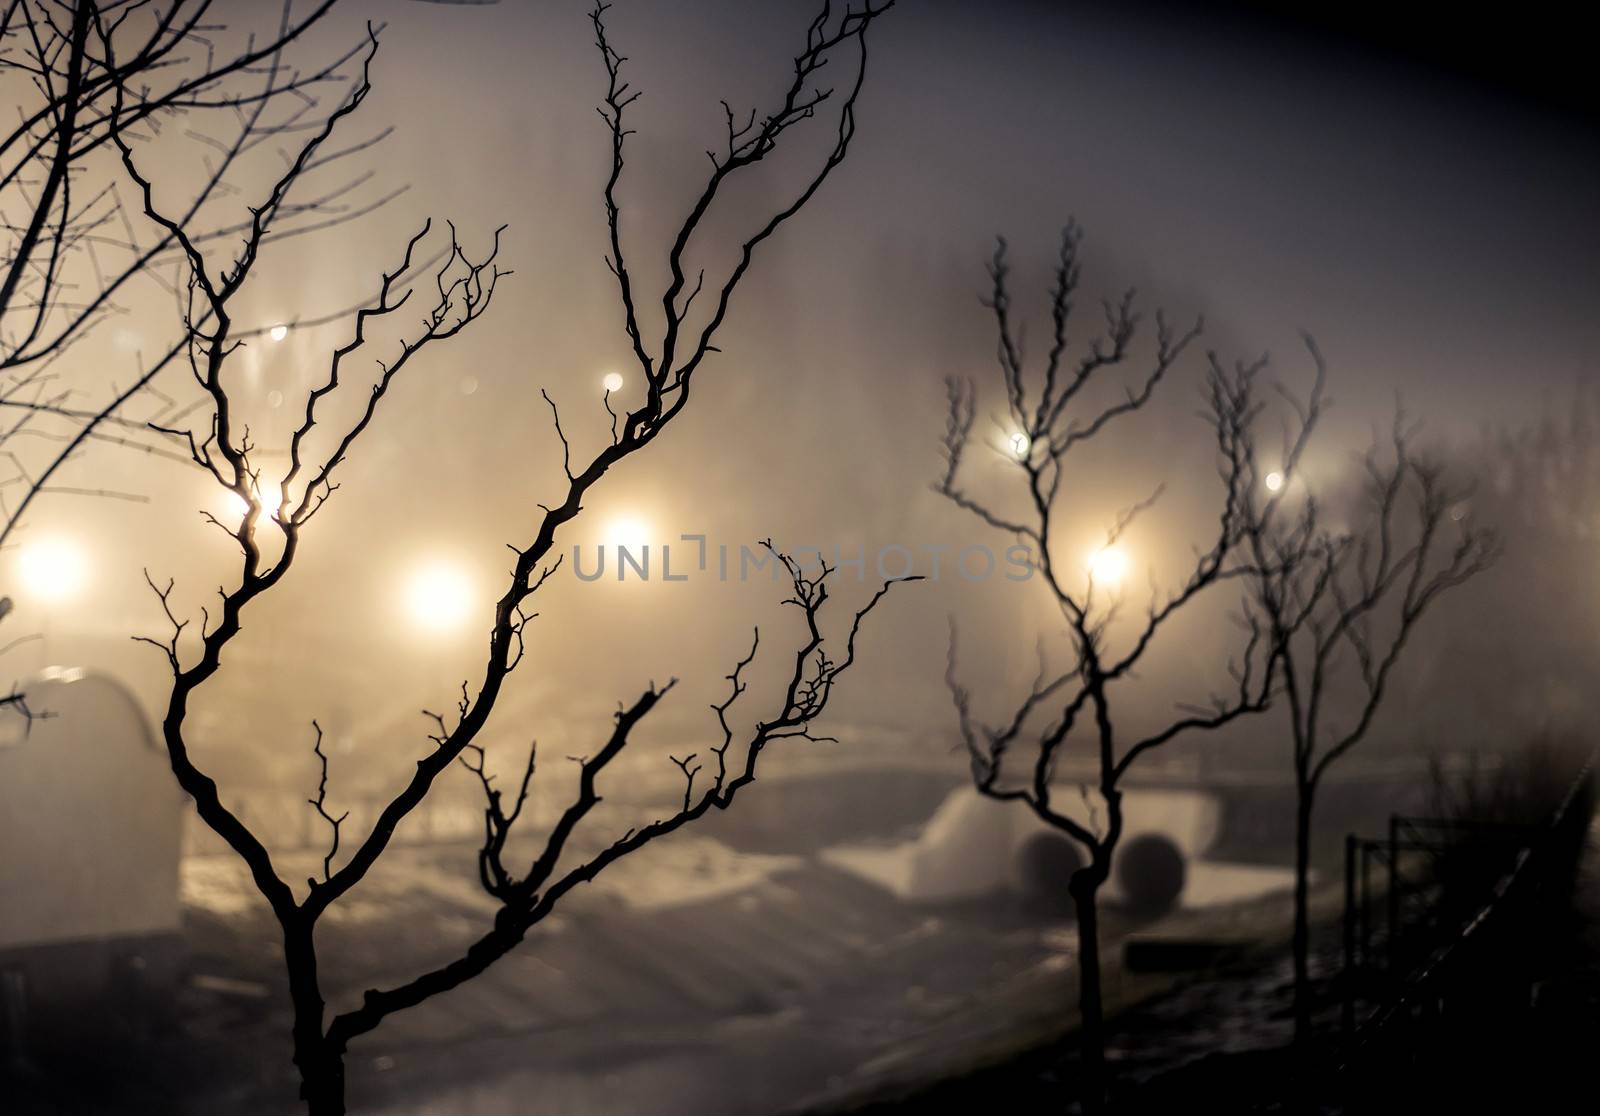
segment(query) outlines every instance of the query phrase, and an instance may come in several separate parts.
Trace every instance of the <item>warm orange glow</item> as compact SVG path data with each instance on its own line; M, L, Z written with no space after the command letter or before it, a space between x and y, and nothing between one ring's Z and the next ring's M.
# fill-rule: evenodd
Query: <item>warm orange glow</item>
M1120 584L1126 575L1130 564L1128 557L1119 547L1107 546L1098 549L1091 553L1088 559L1088 568L1091 579L1098 584L1114 586Z
M405 593L405 606L408 617L416 627L426 632L440 633L457 629L469 618L477 603L472 581L460 567L444 561L432 560L416 568L407 581Z
M261 520L273 518L277 513L281 504L282 493L277 483L263 480L259 486L258 499L261 506ZM227 491L225 497L228 514L234 519L242 518L248 509L248 503L235 492Z
M611 520L604 529L601 540L606 545L613 547L626 547L632 555L639 556L642 552L642 548L652 542L652 529L649 523L637 517L624 515Z
M41 538L24 544L19 557L19 573L22 586L29 595L46 602L62 602L77 596L88 582L89 562L83 549L72 540L61 538Z

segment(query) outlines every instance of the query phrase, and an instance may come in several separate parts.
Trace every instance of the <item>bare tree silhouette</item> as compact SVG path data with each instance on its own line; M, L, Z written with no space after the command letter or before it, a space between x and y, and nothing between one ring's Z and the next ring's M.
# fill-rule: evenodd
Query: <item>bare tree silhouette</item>
M945 472L934 489L990 527L1013 536L1030 551L1046 592L1062 616L1070 655L1065 668L1050 670L1045 658L1027 694L1000 725L980 723L968 690L960 683L954 627L947 678L978 791L1001 802L1019 802L1081 847L1085 855L1067 886L1078 918L1083 1102L1094 1112L1105 1104L1104 1026L1099 947L1098 893L1109 877L1123 830L1122 780L1141 758L1187 733L1212 731L1266 707L1272 685L1272 653L1266 635L1252 609L1241 608L1246 637L1232 670L1234 687L1203 707L1187 709L1155 731L1128 741L1116 730L1121 690L1137 689L1133 672L1176 614L1240 572L1231 564L1244 522L1242 501L1255 403L1253 368L1226 373L1213 361L1206 392L1223 491L1216 527L1181 586L1166 596L1153 595L1147 615L1123 638L1115 630L1121 598L1062 558L1059 520L1070 453L1143 410L1202 329L1199 323L1180 334L1158 313L1152 362L1107 406L1090 405L1089 390L1131 363L1140 320L1131 293L1105 305L1105 331L1074 364L1068 360L1068 328L1079 279L1079 229L1070 224L1062 234L1051 296L1053 335L1040 383L1031 385L1012 317L1006 242L1000 240L989 269L993 287L986 303L996 317L999 366L1011 431L1001 452L1013 468L1023 511L1010 514L1003 503L968 491L958 474L972 444L977 395L969 381L950 381ZM1075 742L1092 757L1093 785L1067 787L1056 783L1057 768ZM1107 532L1108 547L1156 502L1156 495L1121 512Z
M1323 506L1301 477L1304 452L1325 409L1325 363L1313 340L1305 339L1317 370L1313 387L1305 400L1281 390L1293 413L1277 461L1262 464L1252 445L1244 463L1244 538L1254 602L1267 627L1281 670L1281 693L1288 714L1296 794L1293 956L1294 1038L1303 1043L1311 1034L1313 1001L1309 970L1309 882L1315 796L1329 769L1365 738L1387 694L1395 667L1423 615L1444 594L1489 567L1499 547L1492 531L1474 526L1466 512L1466 490L1450 485L1443 468L1413 450L1414 429L1397 410L1386 447L1376 444L1363 457L1363 491L1338 530L1323 525Z
M241 164L255 149L318 125L320 95L348 81L346 70L361 44L301 68L288 52L326 19L334 0L284 7L266 34L252 31L240 42L215 20L213 0L178 0L160 7L143 0L87 0L71 5L17 0L0 10L0 84L17 108L17 121L0 135L0 454L0 547L12 542L38 498L55 495L143 498L93 474L87 486L62 473L94 447L186 460L147 425L181 417L153 385L189 351L180 298L165 326L147 311L166 298L182 295L187 260L173 231L159 225L151 235L136 205L128 205L113 136L178 136L204 155L185 204L170 219L196 247L225 243L250 231L227 203L240 189ZM372 211L396 193L364 197L365 175L325 182L314 197L281 200L269 237L279 239L330 227ZM113 350L114 359L69 360L103 325L137 316L137 351ZM381 141L381 133L300 169L299 181ZM235 337L266 333L271 325L234 331ZM128 413L141 400L151 401L140 416Z
M453 715L433 715L428 751L367 832L344 842L345 816L329 810L326 761L313 723L323 778L310 805L332 830L322 874L300 891L280 874L266 845L220 798L217 785L192 759L185 724L191 699L218 671L251 603L277 586L293 567L304 529L337 488L337 471L373 423L392 383L423 348L458 335L486 312L499 284L498 239L480 258L468 255L451 228L447 253L427 279L402 291L401 282L430 230L424 225L380 284L376 299L357 314L353 336L333 353L327 374L305 399L303 420L289 439L286 474L277 481L277 512L263 519L262 479L248 431L236 428L223 371L237 346L229 306L249 277L290 184L368 92L369 51L358 86L312 136L255 212L241 251L223 269L211 269L180 221L165 215L120 128L111 131L129 174L142 186L144 210L183 248L190 271L191 368L213 407L209 430L168 430L245 510L221 527L241 551L236 581L221 591L220 611L203 610L197 632L173 608L172 585L151 581L172 623L169 637L151 641L166 655L174 680L161 731L175 773L203 819L243 861L281 926L294 1015L293 1046L307 1108L320 1116L345 1111L344 1058L350 1042L394 1014L474 977L518 944L570 891L625 856L731 802L754 779L760 754L775 740L811 735L841 676L853 663L860 624L890 589L886 583L833 635L823 634L827 566L812 573L777 551L804 626L783 691L745 733L729 720L760 640L733 667L727 699L714 707L718 723L705 750L674 761L686 779L682 803L673 813L628 831L588 859L564 859L571 837L602 798L599 780L673 684L652 685L618 709L610 736L580 762L578 793L545 836L542 851L524 866L507 861L507 840L520 819L535 769L531 751L517 793L509 800L493 784L478 737L524 651L529 602L559 566L555 540L607 472L651 443L687 405L694 376L707 356L757 248L809 201L846 154L855 131L855 108L865 75L867 32L893 0L835 13L827 3L811 23L779 106L742 124L729 109L725 148L711 153L712 172L670 246L660 342L648 343L622 241L618 186L624 168L625 112L637 95L621 77L625 61L608 40L603 3L590 16L608 81L601 110L612 139L612 167L604 192L610 239L609 266L618 283L624 326L647 385L642 403L621 415L605 400L612 419L610 441L590 456L575 455L550 401L564 460L565 497L538 516L494 609L483 673L474 693L466 683ZM421 804L440 775L458 761L478 775L486 795L484 840L479 859L481 883L501 905L492 923L461 957L394 987L366 991L360 1004L328 1017L314 938L319 918L361 881L386 850L398 826ZM789 201L747 235L728 274L708 289L703 270L689 287L687 256L727 181L763 160L790 130L837 106L831 146ZM312 451L325 399L363 387L348 383L348 361L370 345L368 329L401 329L397 312L419 294L426 306L419 333L400 337L382 360L356 416L323 451ZM843 95L817 82L831 61L848 66ZM698 317L691 315L702 290L715 292Z

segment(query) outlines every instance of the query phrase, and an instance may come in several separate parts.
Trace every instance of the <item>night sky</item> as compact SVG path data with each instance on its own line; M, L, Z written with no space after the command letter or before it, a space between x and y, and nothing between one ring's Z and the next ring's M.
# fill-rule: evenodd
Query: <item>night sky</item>
M1011 239L1019 305L1044 337L1046 271L1060 225L1073 216L1087 229L1085 337L1097 294L1138 285L1145 306L1208 319L1206 343L1229 359L1269 351L1290 383L1309 374L1298 333L1311 330L1331 363L1336 404L1322 458L1332 470L1402 398L1441 444L1550 412L1599 371L1600 221L1594 192L1600 149L1573 29L1522 6L1517 27L1468 27L1459 43L1371 4L1288 22L1251 7L903 1L874 31L855 147L816 200L759 255L685 420L609 480L566 544L596 541L619 517L640 521L656 543L693 531L736 545L769 535L791 545L1000 544L933 494L948 375L993 376L993 330L979 299L995 234ZM402 197L353 225L287 243L265 267L254 305L264 323L314 317L361 295L424 217L453 217L469 245L509 222L502 258L517 272L472 334L436 350L398 394L309 542L294 581L255 618L260 655L312 635L358 666L359 684L343 690L298 650L258 716L263 733L289 733L332 704L354 725L387 724L403 710L439 702L479 668L481 628L419 638L394 617L396 586L421 556L462 563L492 600L508 542L531 534L535 502L553 493L560 463L539 386L556 396L575 439L602 437L599 377L615 369L632 376L613 284L602 263L608 137L593 109L604 83L582 3L428 4L351 5L311 48L347 43L366 17L388 21L369 99L350 135L396 129L368 158L377 192L409 182ZM658 290L665 251L723 123L718 97L742 107L772 95L812 11L808 2L648 4L621 1L610 12L610 30L643 91L622 186L624 232L642 284ZM693 719L745 643L750 623L773 617L772 585L585 586L566 581L548 592L522 702L580 735L646 678L687 675L682 715ZM134 462L127 476L153 503L96 507L59 501L37 513L41 528L72 530L115 560L86 603L97 619L50 618L57 658L81 635L109 641L158 621L138 567L173 573L197 605L226 557L226 542L195 521L202 488L170 463ZM998 587L941 583L880 616L868 661L837 707L844 723L951 727L939 684L948 614L966 615L999 674L1030 668L1036 607ZM1160 479L1177 480L1139 555L1184 560L1216 494L1195 410L1196 359L1132 436L1087 459L1076 497L1085 540ZM304 330L263 355L254 415L260 438L286 435L289 412L268 399L311 383L338 331ZM737 194L709 231L706 266L725 266L730 238L789 188L808 153L804 140ZM115 665L134 678L159 679L161 664L117 645Z

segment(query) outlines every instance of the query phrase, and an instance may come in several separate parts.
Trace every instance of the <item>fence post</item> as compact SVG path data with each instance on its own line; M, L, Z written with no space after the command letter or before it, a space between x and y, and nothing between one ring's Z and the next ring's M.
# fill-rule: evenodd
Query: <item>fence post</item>
M1361 924L1360 947L1360 956L1363 967L1371 967L1372 949L1371 877L1370 866L1375 843L1363 840L1360 844L1360 914Z
M1345 905L1343 926L1344 978L1344 999L1342 1007L1342 1030L1347 1051L1353 1048L1355 1024L1356 970L1356 864L1358 841L1357 834L1349 833L1345 843Z
M1386 967L1392 979L1396 978L1399 962L1400 889L1402 885L1399 862L1399 816L1391 814L1389 823L1388 846L1389 872L1389 893L1387 899L1387 922Z

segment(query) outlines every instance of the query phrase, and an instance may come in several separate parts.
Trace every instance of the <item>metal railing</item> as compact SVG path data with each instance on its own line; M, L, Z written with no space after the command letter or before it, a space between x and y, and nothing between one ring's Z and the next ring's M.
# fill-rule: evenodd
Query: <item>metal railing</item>
M1467 1052L1493 1034L1514 1033L1519 1017L1533 1008L1556 914L1567 902L1594 808L1597 750L1590 755L1547 822L1535 826L1453 819L1393 817L1385 840L1347 839L1343 991L1344 1052L1342 1065L1347 1081L1364 1073L1373 1080L1398 1080L1420 1065L1472 1064ZM1380 920L1376 911L1380 894L1384 911Z
M1518 855L1531 846L1545 827L1513 823L1392 815L1385 839L1363 839L1354 834L1347 836L1345 859L1345 908L1343 928L1343 1029L1347 1040L1353 1035L1363 1002L1378 1008L1398 993L1434 945L1455 935L1477 914L1476 901L1509 872ZM1482 888L1465 887L1451 864L1469 862L1474 876L1484 882ZM1463 909L1460 902L1464 892L1474 905Z

